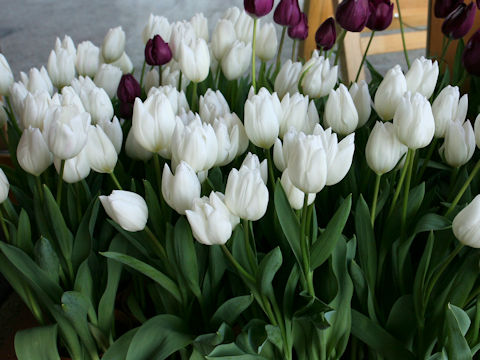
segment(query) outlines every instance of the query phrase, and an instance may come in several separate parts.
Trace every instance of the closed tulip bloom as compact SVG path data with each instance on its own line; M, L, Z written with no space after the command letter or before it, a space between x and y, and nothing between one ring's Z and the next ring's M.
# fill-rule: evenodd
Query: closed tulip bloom
M306 14L302 12L300 17L300 21L295 25L289 27L287 32L290 38L295 39L301 40L305 40L308 36L308 19Z
M237 125L231 128L228 127L228 124L224 123L221 118L219 119L215 119L212 125L214 130L218 145L217 158L215 162L214 166L221 166L225 165L229 163L234 159L237 154L239 145L239 129Z
M44 92L42 91L48 92L49 95L52 96L54 91L53 85L47 71L43 65L40 70L34 68L30 69L28 76L22 72L20 73L21 79L28 91L33 94L37 92Z
M174 59L178 62L180 62L180 52L182 45L189 46L196 40L196 36L195 31L192 25L188 22L177 22L172 25L172 29L169 44Z
M178 91L176 87L168 85L165 86L162 86L156 89L151 90L148 94L148 97L156 95L157 93L165 95L168 99L172 108L173 112L177 115L182 111L189 111L189 107L184 91Z
M244 0L244 7L246 12L255 17L260 17L264 16L269 13L272 9L273 8L274 0Z
M186 210L192 209L194 200L200 198L201 188L200 182L194 170L185 162L181 161L177 166L175 170L175 175L173 175L168 165L166 163L164 166L162 178L162 194L167 204L179 214L184 215Z
M214 119L221 117L231 112L229 106L225 98L222 93L218 90L214 91L209 88L204 95L201 95L199 99L199 114L202 121L209 123L213 123Z
M2 203L8 198L9 188L9 182L3 170L1 168L0 170L0 203Z
M284 134L292 127L298 131L302 131L307 132L308 125L307 122L307 113L309 104L309 100L308 96L304 96L298 92L292 96L287 93L283 98L281 102L282 108L282 115L279 119L280 126L279 135L280 138L283 138Z
M125 50L125 44L126 36L121 26L109 29L103 41L102 48L102 56L106 63L111 63L119 59Z
M475 5L472 1L468 6L462 2L446 17L442 25L442 31L444 35L453 39L459 39L465 36L469 32L473 25L475 19L475 15L476 9Z
M276 31L274 25L271 23L269 23L264 25L257 31L256 36L256 56L263 61L267 61L274 58L277 52L278 43Z
M10 86L13 84L14 80L13 74L9 65L6 59L3 54L0 54L0 95L4 96L8 96L10 92Z
M125 103L129 103L133 104L136 98L139 98L141 94L141 90L140 85L133 75L130 74L122 75L122 76L118 85L117 96L120 101Z
M115 115L112 120L104 120L100 121L97 125L99 125L108 137L112 143L114 147L117 154L119 154L121 150L123 139L123 135L122 128L118 119Z
M425 96L427 98L431 97L435 88L437 82L439 71L438 62L427 59L422 56L422 57L416 59L405 76L407 83L407 90L413 93L418 92Z
M208 20L204 15L203 13L196 13L189 21L193 28L195 32L197 38L202 38L206 41L208 42L209 41Z
M452 230L454 234L458 241L465 245L475 248L480 248L480 232L478 231L480 224L480 195L477 195L472 201L472 202L459 212L455 217L452 224Z
M107 214L119 225L126 231L134 232L143 230L145 228L148 218L148 208L144 199L139 195L133 192L120 190L115 190L108 196L98 196Z
M56 40L54 50L57 51L60 49L68 50L67 51L70 55L75 56L76 54L76 49L73 41L71 37L67 35L65 35L63 40L60 40L57 36Z
M292 26L296 25L300 21L300 17L301 11L298 4L298 0L281 0L278 4L274 12L274 16L273 18L276 23L283 26Z
M455 120L464 121L467 113L468 105L468 95L462 96L462 100L459 100L460 95L459 88L448 85L438 95L432 103L432 112L434 116L435 124L435 137L440 138L444 138L446 130L450 122Z
M450 13L454 11L459 4L463 3L463 0L436 0L435 3L434 7L434 11L435 17L439 18L443 18L447 17Z
M75 57L68 53L68 51L64 49L58 49L58 52L52 50L49 57L47 65L48 73L51 80L54 86L60 89L65 86L69 86L75 75Z
M293 185L288 175L288 171L283 171L281 178L281 183L283 190L284 190L291 207L296 210L300 210L303 208L304 198L305 193L300 190ZM316 197L316 194L308 194L307 204L310 205L313 203Z
M298 81L299 81L302 69L302 64L299 62L292 63L292 62L289 58L282 66L275 80L274 87L275 92L276 92L281 100L284 97L286 93L290 93L292 95L298 92Z
M78 155L65 161L64 171L63 176L63 181L70 183L76 183L81 181L89 175L91 170L89 161L87 155L86 148L84 148ZM54 165L57 172L59 175L61 164L61 159L57 158L54 158Z
M87 76L93 79L95 76L100 64L100 49L91 42L89 41L84 41L78 45L76 55L75 66L78 74L83 76Z
M22 82L15 82L10 86L10 90L9 97L11 101L12 106L15 113L20 116L23 112L24 104L24 102L28 93L28 91L25 86Z
M448 126L445 135L445 140L439 151L443 156L448 165L456 168L466 164L472 157L474 153L476 143L475 142L475 133L469 120L464 122L458 121L451 121Z
M179 61L182 72L187 78L194 82L200 82L206 79L209 73L210 57L208 46L204 39L198 39L192 43L190 47L182 43L180 49Z
M218 120L227 126L229 133L230 138L232 143L238 144L236 156L243 154L247 149L250 143L244 127L243 123L235 113L227 113ZM235 130L237 127L238 131Z
M407 84L406 79L399 65L397 65L389 70L380 84L374 97L375 110L382 120L387 121L393 119L396 109L407 89Z
M412 94L408 91L400 102L394 116L393 122L397 136L401 142L411 149L415 149L422 148L430 144L435 132L435 123L430 103L428 101L424 96L418 93Z
M239 222L238 216L233 215L224 203L224 197L222 193L211 192L209 197L203 197L199 199L195 199L192 210L187 210L186 215L192 230L192 234L197 241L205 245L220 245L224 244L230 239L233 229Z
M110 63L111 65L115 66L121 70L123 74L133 73L133 64L130 58L125 51L120 57L120 58L115 61Z
M81 99L75 90L71 86L67 86L63 88L62 87L61 95L58 99L62 107L73 107L77 113L86 112L85 108ZM55 101L56 100L52 100L56 97L54 96L51 101Z
M344 29L348 31L355 32L359 32L363 30L369 18L370 12L369 7L368 0L343 0L338 6L336 12L335 17L338 24Z
M169 41L171 33L171 26L168 21L168 19L162 16L156 16L150 13L148 21L144 28L142 32L142 39L144 44L146 44L148 40L152 38L156 35L160 35L167 43Z
M463 64L468 72L473 75L480 76L480 30L477 30L472 36L469 40L466 45L463 53L462 60Z
M231 47L226 53L221 62L222 71L225 76L228 80L234 80L239 78L243 76L248 69L250 65L252 53L252 47L251 43L245 43L241 41L236 40Z
M113 144L100 126L96 125L97 126L89 126L86 148L87 157L91 168L95 171L101 173L112 173L116 165L118 157L115 148Z
M113 118L114 112L113 106L108 95L105 90L101 88L96 87L88 91L79 94L83 102L86 111L90 113L91 117L92 123L96 124L102 121L108 121Z
M147 64L154 66L163 65L169 62L172 58L172 53L168 44L162 39L160 35L155 35L153 38L148 40L145 49L145 60Z
M102 64L99 69L95 76L94 81L97 86L102 88L106 91L110 98L110 99L114 98L117 93L118 87L123 74L121 70L117 67L110 64Z
M46 170L53 162L53 158L42 134L40 130L41 129L29 127L23 131L18 144L16 153L18 162L23 170L33 175L38 176Z
M225 203L231 212L242 219L256 221L263 217L267 209L269 197L268 190L261 177L260 171L250 169L243 165L240 170L234 169L231 170L228 177L225 192Z
M358 113L359 117L357 128L361 127L366 124L371 114L371 99L367 83L363 79L360 82L352 84L349 90Z
M348 135L356 130L359 120L359 116L352 98L347 88L342 83L336 91L331 90L325 107L324 120L326 126L332 128L332 130L342 135Z
M273 161L276 168L281 172L283 172L286 168L286 157L284 153L283 144L281 139L277 138L274 145L273 150Z
M222 19L217 24L214 31L213 31L211 43L212 48L212 52L214 56L218 61L222 60L224 56L234 43L236 39L236 34L235 30L234 25L231 21Z
M311 59L303 65L301 73L305 73L301 85L304 93L312 98L320 98L329 94L337 82L338 76L338 66L331 67L329 60L324 58L323 56L319 56L319 52L315 50L312 55Z
M365 154L368 166L378 175L382 175L389 172L395 168L400 160L407 152L408 148L398 140L393 124L390 122L385 122L377 121L370 134L366 145Z
M307 120L306 118L305 128L304 132L307 134L312 134L316 125L319 124L320 118L319 120L319 115L317 109L313 100L311 100L308 107L307 114Z
M335 21L333 17L330 17L323 22L317 30L315 36L315 41L317 45L317 48L324 50L330 50L336 42L336 34Z
M369 17L366 26L370 29L374 31L382 31L389 27L392 21L393 17L393 12L394 4L389 0L370 0L369 3L370 16Z
M245 157L241 165L241 166L245 166L251 170L255 170L259 171L264 184L267 184L268 176L268 166L267 159L264 159L261 163L257 155L253 154L250 151Z
M125 150L128 157L135 160L144 161L148 161L154 154L142 147L135 137L132 129L129 130L125 144Z
M23 112L21 118L21 126L25 129L29 127L40 128L38 129L43 130L44 126L44 121L47 111L53 104L49 94L44 91L40 92L36 92L35 94L28 93L24 101L24 105Z
M474 131L476 144L480 149L480 114L479 114L476 119L474 125Z
M154 68L145 73L144 86L145 91L148 95L149 90L153 88L158 88L160 85L160 78L158 70Z
M253 30L253 26L254 20L248 13L244 11L239 11L238 16L233 20L236 33L237 39L246 43L250 42L252 39Z

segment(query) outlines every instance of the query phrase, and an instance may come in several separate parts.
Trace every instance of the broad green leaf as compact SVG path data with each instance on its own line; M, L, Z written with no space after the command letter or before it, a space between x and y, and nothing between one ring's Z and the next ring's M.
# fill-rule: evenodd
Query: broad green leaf
M163 218L160 205L160 202L155 191L152 186L148 180L143 180L145 191L145 198L148 208L148 213L151 226L152 224L153 229L156 234L164 234L165 230L164 226L162 226L163 222L158 220Z
M225 360L261 360L266 359L260 355L250 354L246 353L241 349L234 343L228 344L223 344L216 347L206 358L208 360L222 359Z
M161 272L157 270L151 266L137 259L127 255L115 252L105 252L100 254L106 257L113 259L131 267L145 275L154 281L167 291L179 302L181 302L181 298L180 291L178 287L171 279Z
M451 226L451 221L444 217L440 215L433 213L428 213L421 217L417 223L415 227L414 233L416 234L422 232L435 231L449 229Z
M455 280L454 278L452 289L448 297L448 301L452 304L461 307L468 305L466 303L470 293L471 293L479 276L479 269L478 256L473 256L473 254L467 257L463 262L462 266L457 270Z
M136 328L131 330L124 334L114 342L102 356L102 360L125 360L126 358L127 352L133 338L139 328Z
M298 267L295 263L293 266L286 284L284 293L283 302L283 309L285 316L291 319L293 314L294 305L294 301L296 293L297 286L300 276Z
M238 261L240 265L250 273L254 273L254 270L250 264L250 262L248 259L247 251L244 239L244 230L242 226L237 226L233 232L230 240L232 248L231 252L234 258ZM235 268L233 272L236 272ZM229 263L228 260L225 261Z
M370 219L370 213L367 205L362 195L361 195L357 202L355 213L355 225L356 235L358 242L358 249L359 263L365 275L369 288L373 291L375 288L377 265L377 251L375 238Z
M253 295L245 295L231 298L224 302L215 312L212 317L211 321L212 325L217 326L224 322L232 326L235 325L235 321L241 314L244 311L250 306L253 300Z
M167 358L174 353L192 343L193 339L182 320L175 316L167 314L162 314L152 318L139 327L132 339L127 353L126 360L162 360Z
M261 294L270 298L275 297L272 284L274 276L280 268L283 260L281 251L279 247L276 247L265 256L260 263L259 268L257 274L257 283Z
M283 341L280 328L277 326L272 326L274 325L267 324L265 327L265 332L266 330L268 340L274 345L276 346L278 350L282 351L283 349Z
M302 323L304 325L312 325L316 328L321 330L329 327L330 323L326 320L325 313L330 311L333 309L329 306L316 297L313 297L305 291L302 291L298 299L298 310L295 311L293 317L294 321Z
M17 246L30 256L33 255L33 249L34 245L31 236L31 227L29 218L27 212L23 209L22 209L19 217L17 234L15 244Z
M18 360L60 360L57 348L57 325L52 325L48 326L36 327L24 330L18 331L15 336L15 350Z
M433 231L431 231L426 244L422 257L418 266L414 281L413 290L415 313L418 321L424 321L423 313L424 303L424 299L425 283L428 271L430 264L431 257L435 239Z
M35 245L35 260L39 267L45 271L46 275L50 277L52 281L57 284L59 283L59 279L60 263L58 257L49 240L48 240L42 236Z
M462 360L472 359L472 356L470 348L464 336L470 325L468 316L461 309L450 304L448 304L446 319L448 336L446 344L446 350L449 359Z
M392 307L385 326L387 331L404 343L407 343L415 336L416 332L415 326L416 322L413 299L411 294L399 297Z
M97 218L100 203L98 197L92 200L84 214L77 231L75 237L73 246L72 261L75 270L84 260L87 259L91 251L91 247L93 234L93 227Z
M98 324L97 315L92 303L94 291L93 286L93 279L89 264L88 259L82 263L78 269L75 280L74 285L74 290L82 294L88 306L88 315L90 320L95 326Z

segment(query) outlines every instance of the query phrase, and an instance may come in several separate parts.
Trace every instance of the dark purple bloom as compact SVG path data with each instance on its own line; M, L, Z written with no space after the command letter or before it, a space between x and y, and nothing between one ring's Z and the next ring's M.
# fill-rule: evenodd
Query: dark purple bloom
M301 18L298 24L294 26L288 28L288 33L289 37L295 39L304 40L307 38L308 34L308 20L306 14L302 12L301 14Z
M370 13L368 0L344 0L338 5L335 16L336 20L342 28L348 31L355 32L359 32L363 30L368 20Z
M473 75L480 76L480 30L477 30L474 34L469 40L464 50L462 59L465 67L468 72Z
M164 42L160 35L154 35L153 39L149 39L145 47L145 59L146 63L153 66L158 65L163 65L169 62L172 57L172 53L169 47L168 43Z
M458 39L463 37L469 32L473 25L475 17L476 8L473 2L468 5L462 3L457 6L454 11L449 14L442 25L442 32L447 36L454 39Z
M446 18L459 4L463 3L463 0L436 0L435 2L434 11L435 17L440 18Z
M256 17L261 17L267 14L272 10L273 6L274 0L244 0L244 7L247 12Z
M321 24L317 31L315 35L315 40L318 48L323 48L323 50L328 50L332 48L335 43L336 39L336 33L335 22L333 18L334 17L330 17Z
M301 11L298 4L298 0L281 0L277 6L274 12L274 20L277 24L285 26L295 26L300 21L300 17Z
M136 97L140 97L141 93L141 89L139 84L137 80L130 74L124 74L121 79L117 91L117 96L119 100L123 103L128 103L133 104Z
M393 10L394 6L390 0L370 0L369 3L370 16L369 17L366 26L370 29L374 31L382 31L389 27L392 21L393 17Z

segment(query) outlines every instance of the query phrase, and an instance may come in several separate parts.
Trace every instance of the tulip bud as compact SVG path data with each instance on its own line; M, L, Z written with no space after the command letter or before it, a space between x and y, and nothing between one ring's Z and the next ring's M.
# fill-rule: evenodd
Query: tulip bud
M268 168L267 159L265 159L260 163L258 156L249 152L245 157L243 162L242 162L241 166L245 166L251 170L255 170L259 171L262 179L265 185L267 184L268 176Z
M30 127L24 130L18 144L16 153L18 162L23 170L33 175L38 176L42 173L52 164L53 160L52 156L42 134L38 128Z
M69 85L75 76L75 58L64 49L58 49L58 52L52 50L49 57L47 65L48 72L52 82L58 89Z
M286 93L290 93L292 95L298 92L298 81L299 81L302 69L302 64L299 62L292 63L292 62L289 58L282 66L275 80L274 87L275 91L282 100Z
M122 77L122 71L118 68L110 64L102 64L99 69L94 79L95 84L99 87L103 88L107 93L111 99L116 95L119 83Z
M148 40L152 38L156 35L160 35L167 43L169 41L171 33L171 27L168 21L168 19L162 16L155 16L152 14L150 14L148 21L144 28L142 32L142 39L144 44L146 44Z
M208 20L203 14L204 13L196 13L189 21L193 28L197 38L201 38L208 42L209 41Z
M240 170L234 169L231 170L228 177L225 192L225 203L232 213L242 219L256 221L263 217L267 209L269 197L268 190L261 177L259 170L252 170L243 165Z
M397 136L401 142L411 149L415 149L422 148L430 144L435 132L435 123L430 103L428 101L424 96L418 93L412 94L408 91L401 100L396 111L393 119L393 123Z
M445 137L445 133L449 123L452 121L457 120L463 123L467 114L468 104L468 95L464 95L459 102L460 93L458 87L453 87L449 85L440 92L433 102L432 107L432 112L434 116L435 124L435 137L440 138Z
M172 30L169 45L172 52L173 57L176 61L180 62L180 50L182 45L189 46L196 40L196 36L195 31L193 27L190 23L186 22L178 22L172 25Z
M118 99L122 102L127 103L133 104L136 98L139 98L141 94L141 90L140 86L138 82L134 77L134 76L130 74L122 75L122 76L118 85L117 94Z
M201 82L208 76L210 63L210 56L208 46L204 39L198 39L192 43L190 47L182 43L180 48L179 61L182 72L187 78L196 83Z
M279 131L279 137L283 138L284 134L292 127L298 131L302 131L306 132L307 124L307 114L309 103L308 96L304 96L299 93L294 94L296 95L291 96L287 93L283 98L281 102L282 110L282 115L279 119L280 128Z
M256 56L265 62L274 58L277 52L277 48L278 44L276 32L274 25L271 23L263 25L257 32L256 35Z
M366 124L370 116L371 112L371 99L367 83L363 80L358 83L353 83L349 90L350 95L351 95L359 116L357 128L361 127Z
M307 117L304 129L306 129L303 131L307 134L312 134L316 125L319 124L320 118L319 120L319 115L317 109L313 100L311 100L308 107L307 113Z
M478 231L480 224L480 195L477 195L472 201L472 202L463 209L457 214L453 220L452 226L452 230L455 236L462 244L475 248L480 248L480 232Z
M214 166L221 166L225 165L229 163L234 159L237 154L239 145L239 130L238 126L236 126L229 128L228 124L222 121L224 119L220 118L214 120L212 124L214 130L218 145L217 158L215 162Z
M222 117L230 112L229 106L225 98L222 93L218 90L214 91L211 89L207 89L206 93L200 96L199 101L199 113L200 117L204 122L212 124L215 119Z
M378 175L382 175L394 169L400 160L408 150L408 148L398 140L393 124L389 122L385 122L377 121L371 132L366 145L365 154L368 166Z
M352 98L347 88L342 83L336 91L331 90L325 107L324 122L326 127L332 127L332 130L342 135L348 135L356 130L359 120L359 116Z
M3 170L1 168L0 170L0 203L2 203L8 198L9 188L9 182Z
M306 63L304 65L301 72L305 74L302 81L301 85L304 93L308 95L312 98L319 98L328 95L330 91L334 88L338 78L338 66L330 67L330 62L322 56L319 56L317 51L314 51L310 60Z
M110 63L112 65L118 68L122 71L123 74L128 74L133 72L133 64L131 60L125 51L120 57L120 58L115 61Z
M477 30L472 36L469 40L466 45L463 53L462 60L463 64L468 72L473 75L480 76L480 30Z
M317 30L315 36L315 40L318 49L322 49L325 51L330 50L336 42L336 34L335 21L333 17L330 17L323 22Z
M176 87L171 86L167 85L168 86L162 86L158 88L152 90L148 93L148 97L156 95L157 93L165 95L168 99L172 108L173 112L177 115L184 110L188 112L189 111L189 107L184 91L177 91Z
M68 53L74 57L76 56L76 49L73 41L70 36L66 35L65 35L63 40L60 40L57 36L54 50L57 52L59 49L63 49L67 51Z
M43 65L40 70L34 68L30 69L28 77L24 72L20 73L22 81L27 89L31 93L46 91L50 96L53 95L54 90L52 82L49 76L47 71Z
M87 76L93 79L99 67L100 63L100 49L91 42L89 41L84 41L78 45L76 56L75 65L77 71L79 75Z
M473 25L475 18L476 7L473 2L467 5L462 2L446 17L442 25L442 32L448 37L455 39L459 39L465 36L469 32Z
M396 109L407 89L407 84L406 79L399 65L397 65L389 70L380 84L375 95L374 102L376 111L382 120L387 121L393 119Z
M113 144L100 126L96 125L97 126L89 126L88 134L88 138L86 146L86 153L91 169L100 173L112 173L116 165L118 157L117 158L117 153Z
M435 17L440 18L445 18L452 12L456 9L459 4L463 3L463 0L436 0L435 3L434 7L434 11Z
M344 29L348 31L354 32L358 32L362 31L366 24L369 18L370 12L369 7L368 0L343 0L338 6L336 12L335 17L338 24Z
M434 91L437 82L439 71L438 62L432 62L432 60L426 59L422 56L422 57L416 59L405 76L407 83L407 90L413 93L418 92L426 97L427 99L431 97Z
M244 0L244 7L246 12L255 17L260 17L264 16L270 12L272 10L274 1L272 0Z
M61 104L61 106L66 107L73 107L77 113L81 113L86 111L81 99L74 89L70 86L67 86L63 88L62 87L61 96L59 100Z
M304 198L305 193L300 190L293 185L288 175L288 171L284 171L282 174L281 181L282 187L286 195L291 207L296 210L300 210L303 208ZM307 203L309 206L313 203L316 197L315 193L311 194L308 194Z
M108 137L112 143L114 147L117 154L119 154L121 150L123 139L123 135L122 128L118 119L115 115L112 120L104 120L100 121L97 125L99 125Z
M239 222L239 218L231 213L225 204L223 194L219 193L211 192L209 198L205 197L199 199L195 199L193 205L193 210L186 210L186 215L191 227L194 238L201 243L205 245L210 245L225 244L231 236L233 229Z
M274 145L273 152L273 161L276 168L281 172L283 172L286 168L286 162L285 158L287 157L284 152L282 141L278 138L277 138Z
M96 87L91 90L87 92L81 92L80 95L86 111L90 113L92 122L96 124L102 121L108 121L113 118L114 112L113 105L104 89Z
M63 181L70 183L76 183L81 181L87 177L90 173L90 164L87 155L85 147L79 154L72 158L65 160L64 170L63 177ZM57 173L60 173L61 159L57 158L54 158L54 165Z
M439 151L443 156L448 164L453 167L459 167L467 163L473 156L475 148L475 133L469 120L464 122L458 121L450 121L445 134L445 140Z
M194 170L185 162L181 161L177 166L175 170L175 175L173 175L168 165L166 163L164 166L162 178L162 193L164 198L168 205L174 209L179 214L184 215L186 210L192 209L194 200L200 198L201 188L200 182Z
M125 40L126 36L121 26L109 29L104 39L102 46L102 56L106 63L110 63L115 61L121 57L125 50Z
M134 232L143 230L145 228L148 218L148 208L144 199L139 195L133 192L119 190L115 190L108 196L98 196L107 214L126 231Z
M244 11L239 11L239 13L235 20L233 20L236 33L237 39L246 43L250 42L252 40L253 26L254 21L252 17Z
M234 80L242 77L247 70L250 64L252 53L252 47L251 43L246 43L236 40L233 44L231 48L227 51L221 62L222 70L225 76L229 80Z
M10 92L10 86L13 84L14 80L13 74L9 65L6 59L3 54L0 54L0 95L4 96L8 96Z
M217 24L213 33L211 42L212 50L214 56L218 61L222 60L224 56L234 43L236 39L236 35L234 25L231 21L225 20L220 20Z
M22 82L15 82L10 86L9 95L14 112L18 115L21 115L23 112L24 104L24 100L25 100L28 93L28 91L25 86Z
M476 119L474 125L474 131L476 144L480 149L480 114L479 114Z
M281 0L277 6L274 12L274 20L277 24L285 26L295 26L300 21L300 17L301 11L298 4L298 0Z
M53 105L50 97L47 92L43 91L44 92L37 92L33 95L30 93L28 93L24 101L24 107L21 119L22 128L27 129L29 126L43 130L44 126L44 119L46 115L48 109Z
M308 37L308 19L306 14L302 12L300 16L300 21L295 25L288 28L288 36L293 39L304 40Z
M393 17L393 10L394 6L390 0L371 0L369 3L369 8L370 14L366 26L373 31L382 31L389 27L392 21Z
M153 153L143 148L143 146L139 144L135 137L132 128L128 133L125 145L125 150L128 157L135 160L144 161L148 161L153 155Z
M163 65L169 62L172 58L172 54L170 49L167 43L162 39L160 35L154 35L153 39L149 39L145 47L145 60L147 64L154 66Z

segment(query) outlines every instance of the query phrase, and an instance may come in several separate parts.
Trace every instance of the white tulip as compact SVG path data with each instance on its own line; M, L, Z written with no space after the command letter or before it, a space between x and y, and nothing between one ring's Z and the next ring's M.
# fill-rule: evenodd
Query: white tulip
M346 87L342 83L336 91L331 90L325 107L324 118L325 127L331 127L332 130L342 135L348 135L356 130L359 120L359 116L351 95Z
M422 56L422 57L415 59L405 76L407 83L407 90L413 93L418 92L425 96L427 99L431 97L434 91L437 81L439 73L438 61L435 62Z
M76 49L73 41L71 37L67 35L65 35L63 40L60 40L57 36L54 49L56 52L60 49L63 49L67 51L71 56L75 57L76 55Z
M69 86L75 75L75 57L71 54L65 49L61 48L56 51L51 51L48 61L47 66L48 73L51 80L54 86L60 89L65 86Z
M246 167L252 170L258 170L265 185L266 183L267 185L268 175L268 166L267 159L264 159L261 163L257 155L253 154L249 152L244 159L244 160L241 165Z
M206 41L208 42L209 41L208 20L203 14L204 13L197 13L189 21L193 28L195 32L197 38L202 38Z
M36 92L35 94L28 93L24 101L24 106L22 115L21 120L21 127L26 130L29 127L40 128L38 129L43 130L44 126L44 120L48 110L53 104L49 94L45 91L40 92Z
M228 20L220 20L217 24L214 31L212 35L211 44L212 53L217 60L221 61L227 52L231 47L236 40L236 35L234 26L232 22Z
M288 171L284 171L282 174L281 181L282 187L286 195L291 207L296 210L302 210L304 202L304 197L305 193L300 190L293 185L288 175ZM313 203L316 197L315 193L311 194L308 194L307 203L309 206Z
M279 135L280 138L283 138L284 134L288 131L290 127L294 127L296 130L301 131L307 132L309 125L307 122L308 118L307 115L309 104L309 100L308 96L304 96L300 93L296 93L291 96L287 93L283 98L281 102L283 116L279 119L280 126Z
M33 175L38 176L46 170L53 162L53 158L42 134L38 128L28 127L23 132L18 144L16 154L18 162L23 170Z
M473 156L475 148L475 134L469 119L463 123L459 121L451 121L447 127L445 135L445 141L438 151L444 156L446 163L453 167L459 167L467 163Z
M201 82L207 78L209 72L210 60L210 56L208 46L205 40L200 38L192 42L190 46L189 46L184 43L181 44L178 58L182 72L187 78L196 83Z
M184 215L186 210L192 209L194 200L200 198L201 190L200 182L194 170L185 162L181 161L176 167L174 176L166 163L164 166L162 178L162 194L167 204L179 214Z
M103 88L107 93L110 98L111 99L115 97L117 92L118 86L120 82L122 75L122 71L118 67L108 64L102 64L99 69L94 79L95 84L99 87Z
M132 129L128 133L125 145L125 149L127 156L135 160L148 161L153 155L153 153L145 149L139 144L134 135Z
M305 74L302 81L302 86L303 92L313 98L319 98L328 95L338 81L338 66L331 67L329 60L319 55L318 51L314 51L310 60L304 64L300 74L306 73Z
M111 65L115 66L121 70L123 74L129 74L133 72L133 64L130 58L126 53L127 52L123 52L121 56L116 60L110 63Z
M125 230L132 232L140 231L145 228L148 218L148 208L144 199L139 195L132 192L119 190L115 190L108 196L98 196L107 214Z
M142 39L144 44L145 44L156 35L160 35L165 42L169 42L171 33L171 26L169 23L167 18L162 16L157 16L150 14L148 21L144 28L142 32Z
M475 248L480 248L480 232L478 231L480 224L480 195L477 195L472 201L472 202L459 212L455 217L452 224L452 229L455 236L462 244Z
M402 99L403 95L407 92L407 84L406 79L399 65L397 65L389 70L380 84L374 97L375 110L382 120L387 121L393 119L396 110L398 105Z
M257 30L256 37L256 55L263 61L268 61L274 58L277 52L278 42L275 27L273 23L269 23L262 26Z
M160 77L158 71L154 68L146 73L145 75L144 86L145 91L148 95L150 89L159 87L160 85Z
M123 135L122 128L118 119L115 115L112 120L105 120L101 121L96 125L99 125L108 137L114 146L116 153L119 154L121 150L123 139Z
M0 203L2 203L6 200L7 200L9 192L9 182L3 170L1 168L0 171Z
M0 53L0 95L4 96L8 96L10 92L10 88L14 81L13 73L12 72L8 62L2 53L1 55Z
M222 93L218 90L214 91L209 88L204 95L200 96L199 101L199 114L203 122L212 123L217 118L222 117L230 113L230 109L228 104L225 98Z
M302 64L299 62L292 63L292 62L289 58L282 66L275 80L274 87L275 92L277 93L280 99L283 99L286 93L290 93L292 95L298 92L298 84L300 77L302 69Z
M40 70L34 68L30 69L28 77L24 72L20 72L21 79L28 91L33 94L39 92L46 91L52 97L54 90L52 82L49 76L47 71L43 65Z
M251 42L245 43L241 41L236 40L232 45L226 52L221 62L222 71L225 76L228 80L234 80L239 78L243 76L248 69L250 65L252 54L252 46Z
M83 76L87 76L93 79L96 74L100 64L100 49L91 42L89 41L82 41L78 46L76 55L75 66L78 74Z
M103 41L102 48L102 57L106 63L111 63L119 59L122 55L124 53L126 36L121 26L114 28L110 28L105 37Z
M432 103L432 111L435 122L435 137L440 138L445 137L446 130L450 122L455 120L463 122L465 120L468 108L468 96L466 93L460 100L460 95L459 88L448 85L438 95Z
M89 175L91 170L86 151L85 147L78 155L65 161L63 177L63 181L70 183L75 183L79 182L84 179ZM57 173L60 173L61 159L57 158L54 158L54 165Z
M357 128L361 127L366 124L371 114L371 99L367 83L363 79L358 83L353 83L349 90L358 113L359 117Z
M171 30L171 34L169 44L169 46L172 52L173 59L178 62L180 62L180 52L182 45L189 47L196 40L196 36L195 31L192 25L188 22L177 22L172 25Z
M113 144L103 130L101 126L97 125L95 126L89 126L88 134L88 138L86 146L86 153L91 169L100 173L112 173L116 165L118 157L115 148Z

